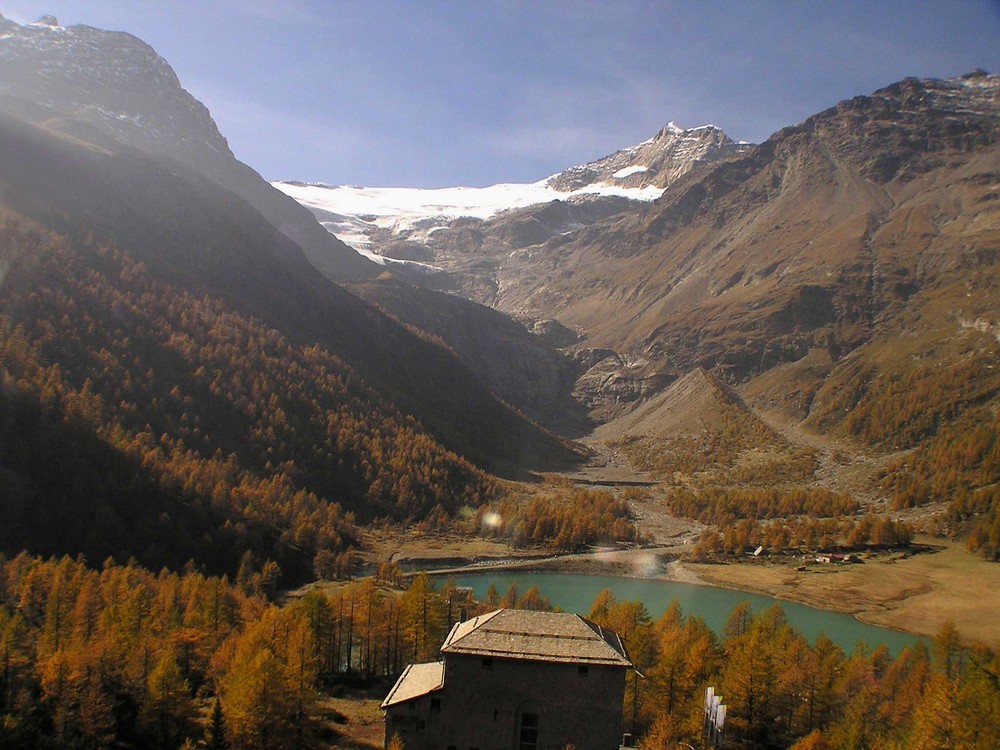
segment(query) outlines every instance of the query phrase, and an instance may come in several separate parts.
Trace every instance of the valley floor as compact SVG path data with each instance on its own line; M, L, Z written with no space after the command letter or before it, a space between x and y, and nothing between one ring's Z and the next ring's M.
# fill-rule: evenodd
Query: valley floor
M1000 566L971 554L957 543L917 538L917 543L932 546L933 553L877 557L859 565L811 566L805 571L797 571L794 566L744 563L727 565L683 564L705 583L765 594L819 608L848 613L865 622L931 637L948 621L953 622L965 640L994 644L1000 639Z
M826 610L850 614L864 622L929 637L935 635L944 623L951 621L966 640L994 644L1000 639L1000 566L968 553L961 544L928 538L917 538L916 544L927 548L918 554L892 553L878 554L858 564L831 565L816 563L801 567L799 558L782 557L725 564L695 563L673 559L681 549L674 546L547 556L543 554L516 554L479 559L456 556L420 558L414 544L406 561L414 569L424 563L438 574L459 574L503 570L545 571L630 577L646 577L747 591Z
M466 573L502 569L538 570L633 577L651 577L740 590L852 615L864 622L931 637L947 622L952 622L966 640L995 644L1000 638L1000 566L967 551L960 543L929 537L917 537L911 551L877 552L852 565L804 564L801 556L786 555L719 564L695 563L680 559L696 542L705 525L672 515L661 502L655 476L631 468L625 458L605 445L590 445L596 450L594 460L580 471L561 478L581 486L616 489L639 486L649 487L648 497L630 501L633 514L652 544L639 548L556 555L540 550L515 550L500 542L443 535L389 535L375 545L409 571L424 568L438 572ZM870 477L884 465L885 457L864 453L852 445L780 423L772 414L767 419L796 445L806 444L823 451L822 467L816 479L829 488L846 488L875 507L881 500L865 490L871 487ZM934 511L927 506L901 514L907 517ZM836 461L825 459L836 450L842 458Z

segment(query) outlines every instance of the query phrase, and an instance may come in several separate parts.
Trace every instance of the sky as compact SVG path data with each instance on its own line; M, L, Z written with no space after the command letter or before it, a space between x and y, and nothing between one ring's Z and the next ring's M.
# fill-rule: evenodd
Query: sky
M735 1L559 0L169 0L0 0L0 13L23 24L52 13L63 26L79 23L132 33L152 45L175 69L183 86L207 106L236 156L268 178L373 186L436 187L534 181L649 138L670 120L686 128L713 123L737 140L756 142L846 98L867 93L907 76L952 77L980 68L1000 73L1000 0Z

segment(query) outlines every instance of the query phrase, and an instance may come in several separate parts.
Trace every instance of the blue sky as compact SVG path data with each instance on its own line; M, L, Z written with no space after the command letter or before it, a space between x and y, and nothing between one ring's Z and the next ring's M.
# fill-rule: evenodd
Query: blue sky
M1000 73L1000 0L828 2L714 2L539 0L535 2L403 0L239 0L150 2L146 0L0 0L0 13L24 23L51 13L64 25L79 23L130 32L150 43L175 68L183 85L207 105L237 156L269 178L385 186L483 185L508 181L531 181L650 137L670 119L688 127L714 122L737 140L757 141L845 98L869 92L908 75L949 77L980 67Z

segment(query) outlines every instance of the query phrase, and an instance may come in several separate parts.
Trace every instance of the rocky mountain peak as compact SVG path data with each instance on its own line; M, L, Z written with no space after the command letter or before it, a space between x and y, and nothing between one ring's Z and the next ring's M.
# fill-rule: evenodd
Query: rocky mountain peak
M979 70L960 78L943 79L927 78L906 78L867 95L844 100L796 125L785 128L769 138L769 144L778 147L804 139L820 139L827 148L834 148L860 168L863 175L881 185L895 178L911 179L940 165L940 156L928 156L948 150L967 152L1000 140L1000 77Z
M679 139L717 139L721 141L732 141L723 131L712 123L693 128L685 128L670 120L650 141L658 143L671 143Z
M131 34L78 25L61 27L53 16L45 16L41 21L24 26L7 19L0 20L0 110L90 140L95 131L110 140L105 145L114 150L117 143L189 168L245 199L274 226L300 246L316 267L333 278L363 278L376 274L377 268L324 231L304 208L269 186L253 169L237 161L206 107L183 88L171 66L150 46Z
M640 188L650 186L665 188L692 169L696 164L710 162L741 153L749 145L735 142L718 127L709 125L686 129L671 121L651 138L639 144L625 148L590 163L572 167L549 178L547 183L556 190L569 191L600 184Z
M55 17L48 14L32 24L22 25L7 19L0 21L0 93L5 99L4 109L17 111L20 103L29 102L91 125L122 142L144 151L171 156L180 160L201 162L232 158L229 148L206 108L183 88L170 65L147 44L131 34L99 29L84 25L61 27Z

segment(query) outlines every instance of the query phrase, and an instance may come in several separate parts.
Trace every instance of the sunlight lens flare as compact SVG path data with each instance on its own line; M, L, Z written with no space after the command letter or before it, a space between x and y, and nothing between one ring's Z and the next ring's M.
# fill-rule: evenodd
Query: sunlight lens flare
M659 563L656 556L648 553L634 555L633 564L633 572L636 577L647 578L652 578L657 576L660 571Z

